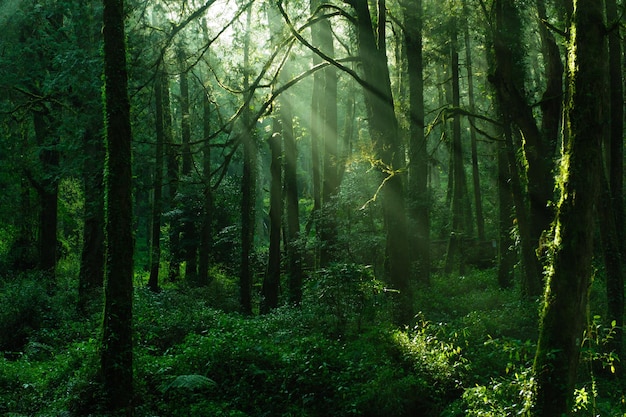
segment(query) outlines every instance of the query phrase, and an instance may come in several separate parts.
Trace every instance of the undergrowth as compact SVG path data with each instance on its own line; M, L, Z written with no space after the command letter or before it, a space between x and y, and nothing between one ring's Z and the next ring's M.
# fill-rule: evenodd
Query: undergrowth
M416 303L420 312L411 328L392 327L387 320L389 305L384 285L376 280L370 268L354 265L333 265L308 280L303 303L299 308L285 306L265 316L247 317L233 311L237 297L236 280L216 268L210 287L195 289L179 284L168 284L157 294L140 287L135 289L135 403L137 416L445 416L490 416L524 415L532 400L532 376L530 372L535 351L537 304L521 301L515 290L498 290L493 271L475 271L464 277L434 277L431 288L418 288ZM58 289L48 294L37 274L0 278L0 379L0 415L92 415L104 415L100 407L98 364L100 309L96 307L88 317L75 312L76 296L71 279L60 279ZM623 401L614 382L595 370L594 364L606 361L601 349L609 331L598 323L588 335L584 361L587 370L577 391L575 416L622 416Z

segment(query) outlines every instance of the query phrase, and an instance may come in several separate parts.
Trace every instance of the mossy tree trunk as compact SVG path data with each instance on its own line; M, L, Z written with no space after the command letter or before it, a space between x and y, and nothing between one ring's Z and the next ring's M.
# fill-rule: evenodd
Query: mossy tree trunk
M602 170L601 155L605 107L606 73L606 28L603 20L604 12L603 2L594 0L578 0L574 4L568 49L568 100L565 105L565 123L568 140L563 151L559 184L560 196L554 228L553 255L549 267L541 317L539 338L534 367L536 386L536 399L532 415L539 417L550 417L568 415L571 409L579 361L581 343L587 320L588 291L591 283L593 247L593 213L599 189L599 176Z
M368 86L364 91L369 128L375 154L373 158L378 163L383 183L381 194L386 235L385 258L385 274L390 284L399 291L393 320L400 324L408 323L412 316L412 299L410 283L410 256L408 248L407 216L405 206L405 197L402 172L405 167L404 151L401 146L397 120L395 114L385 44L385 1L378 1L378 26L373 25L368 2L360 0L349 1L355 12L359 52L362 62L363 76Z
M621 357L623 350L624 298L624 272L622 267L626 256L625 227L624 221L625 214L623 189L624 125L624 117L622 55L622 48L619 27L619 14L616 0L606 0L606 16L610 31L608 36L609 58L609 73L610 127L609 142L607 146L610 155L607 162L609 178L607 186L610 193L604 197L610 199L610 204L614 225L609 231L613 230L615 235L614 246L605 249L605 258L613 259L612 264L620 264L612 273L607 273L608 319L616 322L615 334L610 347ZM603 205L608 206L606 200Z
M132 311L133 289L133 250L131 180L131 138L130 107L127 88L126 56L123 0L103 0L104 77L105 81L105 118L107 151L106 166L106 217L107 253L105 291L105 301L101 350L101 366L107 415L132 415L133 381Z

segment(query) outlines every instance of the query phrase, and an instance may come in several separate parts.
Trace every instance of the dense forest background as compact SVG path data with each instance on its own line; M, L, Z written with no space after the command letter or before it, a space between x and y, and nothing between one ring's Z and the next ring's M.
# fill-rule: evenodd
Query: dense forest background
M81 415L198 416L625 416L623 348L625 230L624 178L623 3L616 0L125 0L6 0L0 4L0 317L0 413L9 416Z

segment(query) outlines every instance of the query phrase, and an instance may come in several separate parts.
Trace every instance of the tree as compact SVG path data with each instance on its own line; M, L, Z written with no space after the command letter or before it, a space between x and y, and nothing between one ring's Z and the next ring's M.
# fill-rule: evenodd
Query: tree
M131 139L130 106L128 95L128 80L126 68L126 54L124 20L124 0L103 0L104 80L104 98L107 153L106 166L106 218L107 252L105 291L105 299L101 353L101 368L107 412L113 415L132 415L133 383L132 312L133 288L133 252L131 178Z
M464 274L464 263L463 242L470 232L471 216L464 163L461 133L461 115L455 112L452 123L452 138L450 146L451 170L449 177L452 184L451 214L452 220L444 271L451 274L455 265L455 261L458 262L460 273ZM457 19L452 17L449 23L451 36L450 49L452 84L452 105L455 109L460 107L460 81L457 25Z
M160 243L161 235L162 191L163 183L164 135L163 95L164 89L163 84L168 82L166 75L162 73L156 76L154 89L155 93L155 107L156 137L155 160L152 211L150 249L150 273L147 286L153 291L159 291L159 275L161 255L161 247Z
M417 265L416 271L420 282L430 282L430 228L429 205L428 172L428 149L424 129L425 125L424 118L423 45L422 41L423 19L422 1L409 2L405 0L402 4L404 19L405 42L407 51L407 71L409 81L410 133L407 195L409 217L413 223L410 241L415 252L413 258Z
M410 293L409 279L410 271L409 263L407 223L404 192L401 173L405 163L398 131L398 123L395 115L389 71L387 64L385 36L385 1L380 0L378 4L378 26L374 28L368 2L352 0L348 3L353 7L356 17L356 33L363 72L363 78L367 86L364 91L369 130L375 154L373 158L381 173L382 188L381 194L384 222L386 230L385 259L385 273L390 283L400 292L394 314L394 321L398 323L407 323L412 315L412 297Z
M562 154L561 173L558 183L560 194L555 223L552 259L549 267L542 309L539 340L533 369L536 382L536 398L533 412L534 416L542 417L568 415L571 409L580 353L581 341L586 324L588 294L592 273L591 262L593 255L593 212L598 194L600 174L602 170L601 157L606 87L606 32L603 3L591 0L580 0L576 2L569 31L570 37L568 47L568 100L565 105L565 124L567 131L567 141Z
M242 196L241 201L241 244L240 301L244 314L252 314L252 288L253 274L251 260L253 252L254 234L257 182L257 150L256 137L251 124L251 114L247 107L242 114L243 125L240 134L240 139L243 145L243 169L241 185ZM252 16L252 8L249 6L246 17L246 31L244 35L243 86L245 93L250 95L250 71L251 33L250 28Z

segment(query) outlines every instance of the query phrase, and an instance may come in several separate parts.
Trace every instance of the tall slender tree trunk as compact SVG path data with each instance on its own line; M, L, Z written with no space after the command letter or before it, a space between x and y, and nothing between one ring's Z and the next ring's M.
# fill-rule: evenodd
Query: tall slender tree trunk
M470 230L471 214L468 215L469 209L469 200L464 166L461 133L461 122L459 114L455 114L452 123L453 129L452 133L451 152L452 163L450 177L453 182L451 208L452 222L444 270L447 274L452 272L456 264L459 268L459 273L464 274L464 255L463 240L468 237ZM456 108L460 108L460 90L459 57L455 24L452 22L451 61L452 85L452 105Z
M480 181L480 176L478 160L477 137L473 124L473 117L470 116L470 138L471 150L472 172L472 178L474 202L476 217L477 234L479 242L485 241L485 230ZM475 113L474 84L474 80L472 60L471 41L469 27L469 20L466 20L464 26L465 56L465 63L467 75L469 110L472 114ZM469 16L469 11L467 6L467 2L463 2L463 9L465 14Z
M209 139L211 132L211 104L208 92L205 92L203 100L203 135L204 139L203 150L203 178L204 182L203 195L203 202L200 238L199 254L198 275L198 283L203 286L208 285L209 281L209 263L212 244L213 203L213 193L211 185L211 145Z
M157 76L154 88L155 92L155 100L156 138L153 195L151 222L150 257L150 273L147 285L149 289L155 292L159 290L159 277L161 254L161 247L160 243L161 235L162 191L163 183L164 148L163 95L163 83L166 82L166 75L162 73Z
M124 23L124 7L123 0L104 0L103 22L106 137L107 148L106 195L107 262L105 288L105 300L101 352L101 366L107 415L132 415L133 383L132 304L133 296L133 250L131 185L132 181L131 164L131 135L130 108L126 67L126 55Z
M588 293L591 282L593 249L593 215L594 205L597 201L600 175L602 171L601 154L606 96L606 32L603 2L593 0L577 0L574 5L568 50L569 92L565 112L565 125L568 131L568 140L564 149L559 181L560 197L555 225L552 260L547 276L540 327L540 333L534 367L536 386L536 397L532 415L542 417L568 415L571 409L583 334L587 321Z
M321 219L320 236L321 243L320 264L325 267L337 258L337 237L336 208L332 201L339 191L339 173L342 168L339 158L338 141L337 96L337 71L335 67L329 66L323 71L324 85L322 104L323 120L322 129L324 145L323 162L323 178L322 195L323 211ZM320 22L320 48L327 56L334 57L334 47L333 34L330 21L325 19Z
M307 223L305 232L307 236L315 223L317 236L321 238L319 235L320 212L322 207L322 165L320 151L320 146L323 136L324 96L325 72L321 71L316 71L313 75L313 83L311 99L311 110L310 123L311 145L312 183L312 191L313 205L311 218ZM313 45L322 45L321 36L322 30L320 24L315 24L311 26L311 37ZM320 0L310 0L310 9L311 15L315 14L321 2ZM320 64L322 60L317 54L313 53L312 58L312 62L313 66ZM321 250L316 250L314 266L317 266L318 256Z
M101 131L102 127L100 122L94 126L86 128L83 138L83 147L85 154L83 169L83 179L85 200L83 241L79 275L79 309L84 311L94 292L103 288L105 264L105 243L104 178L105 148Z
M281 263L281 252L280 248L281 240L281 232L283 205L282 192L282 167L281 163L282 153L282 137L278 121L274 118L273 125L273 131L271 136L268 141L271 155L270 172L271 177L270 181L270 205L269 214L270 222L269 245L269 253L267 269L263 282L261 312L265 314L278 306L279 291L280 287Z
M242 225L241 238L242 242L240 280L240 300L242 309L245 314L252 314L252 283L253 273L251 263L251 258L253 252L256 198L257 154L257 148L254 128L250 126L251 118L247 108L243 115L243 128L242 134L243 153L242 198L241 202L242 218ZM244 44L244 89L248 94L250 63L249 59L250 49L250 41L251 7L247 10L246 25L246 32Z
M423 26L423 15L422 0L412 1L405 0L402 4L404 17L405 31L405 41L407 52L407 67L409 87L410 123L409 131L410 137L407 194L409 216L412 222L411 234L409 238L414 252L412 257L416 267L415 269L419 281L428 284L430 280L430 228L429 205L428 172L428 152L424 129L425 128L424 113L423 52L422 34Z
M605 247L605 257L616 262L618 257L620 267L607 274L607 290L609 313L608 320L616 322L616 332L612 340L611 347L621 358L623 350L624 298L624 271L622 267L626 258L625 215L623 188L624 128L623 76L622 63L623 58L619 27L619 20L618 9L616 0L605 0L607 22L611 30L608 35L609 71L610 131L608 137L609 160L607 161L609 178L608 183L609 196L603 196L610 199L613 216L614 228L608 225L615 233L615 242L617 246L611 248Z
M197 285L198 239L195 224L196 217L193 199L190 195L185 195L184 199L188 203L183 205L184 218L182 222L182 227L183 231L181 239L181 248L185 264L185 279L192 285ZM180 75L180 103L181 109L182 169L181 173L189 183L193 172L193 157L190 144L191 138L191 125L190 114L188 73L185 69Z
M172 115L171 111L169 82L164 79L163 86L163 124L166 158L166 174L167 178L166 185L167 194L164 203L165 209L171 213L168 217L169 229L168 237L169 241L168 247L169 251L168 279L172 282L180 278L180 220L179 216L171 214L176 204L176 198L178 193L179 179L179 144L176 143L172 132Z
M506 142L500 142L496 144L498 172L498 181L497 185L498 199L498 281L500 288L508 288L512 287L514 280L515 253L512 248L514 244L511 234L511 229L513 225L512 217L514 206L511 187L512 178L507 152L507 146ZM506 137L510 137L511 133L510 125L505 127L505 133Z
M49 289L55 281L55 274L57 258L58 194L59 186L58 175L60 155L57 147L58 141L51 132L49 109L34 112L34 127L38 145L42 147L39 157L45 177L36 185L40 200L39 223L39 268L47 275Z

